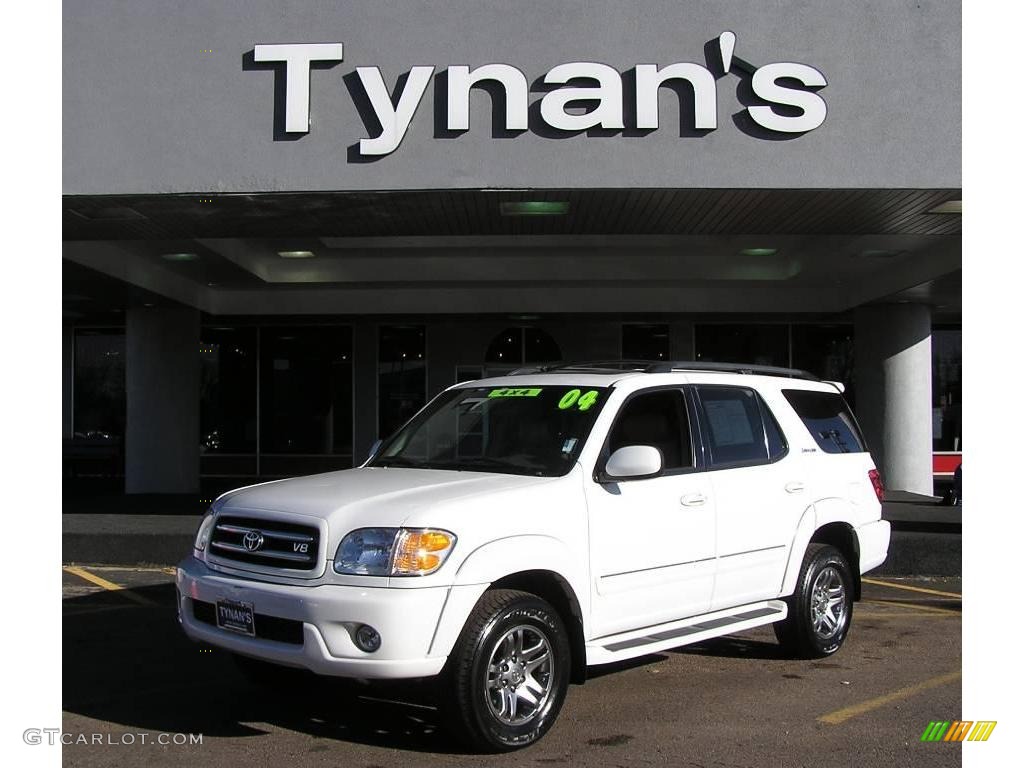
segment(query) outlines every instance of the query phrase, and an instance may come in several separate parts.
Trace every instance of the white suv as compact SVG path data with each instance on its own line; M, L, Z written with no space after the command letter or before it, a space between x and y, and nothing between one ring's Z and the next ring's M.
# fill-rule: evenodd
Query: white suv
M324 675L367 679L438 677L451 724L476 748L499 752L539 740L556 719L570 682L584 682L588 668L773 623L779 640L794 656L821 657L838 651L848 632L862 574L886 558L891 529L880 517L881 482L839 385L790 369L694 363L625 363L616 361L526 370L504 377L456 384L434 399L358 468L250 486L219 496L200 526L192 553L178 565L179 617L187 636L234 652L248 668L300 667Z

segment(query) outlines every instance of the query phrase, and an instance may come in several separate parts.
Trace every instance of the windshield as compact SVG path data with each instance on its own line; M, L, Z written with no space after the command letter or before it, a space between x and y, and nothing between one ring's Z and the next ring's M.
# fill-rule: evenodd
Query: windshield
M546 476L565 475L574 463L606 398L608 389L561 384L556 386L488 387L465 388L446 391L383 445L382 450L369 462L369 466L430 468Z

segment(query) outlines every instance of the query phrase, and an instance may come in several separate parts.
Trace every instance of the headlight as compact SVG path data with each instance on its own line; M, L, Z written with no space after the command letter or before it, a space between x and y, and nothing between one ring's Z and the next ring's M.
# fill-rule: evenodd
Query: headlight
M197 531L194 544L194 548L199 551L203 551L207 545L213 526L214 515L212 511L208 511L202 521Z
M433 573L441 567L456 544L456 536L450 532L434 529L366 528L353 531L346 535L339 546L334 561L334 572L342 574L386 576L423 576Z

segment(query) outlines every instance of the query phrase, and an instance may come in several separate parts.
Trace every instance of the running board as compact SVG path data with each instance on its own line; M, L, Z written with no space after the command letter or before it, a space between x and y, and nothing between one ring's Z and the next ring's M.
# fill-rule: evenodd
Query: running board
M586 645L588 665L599 665L637 657L776 622L786 618L788 611L787 604L781 600L769 600L696 616L655 626L590 640Z

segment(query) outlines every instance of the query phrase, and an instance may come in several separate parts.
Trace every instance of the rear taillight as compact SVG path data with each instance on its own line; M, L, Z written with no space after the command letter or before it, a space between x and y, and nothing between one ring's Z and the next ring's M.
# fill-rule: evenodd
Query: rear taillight
M877 469L872 469L868 471L868 476L873 488L880 503L884 501L884 488L879 473Z

